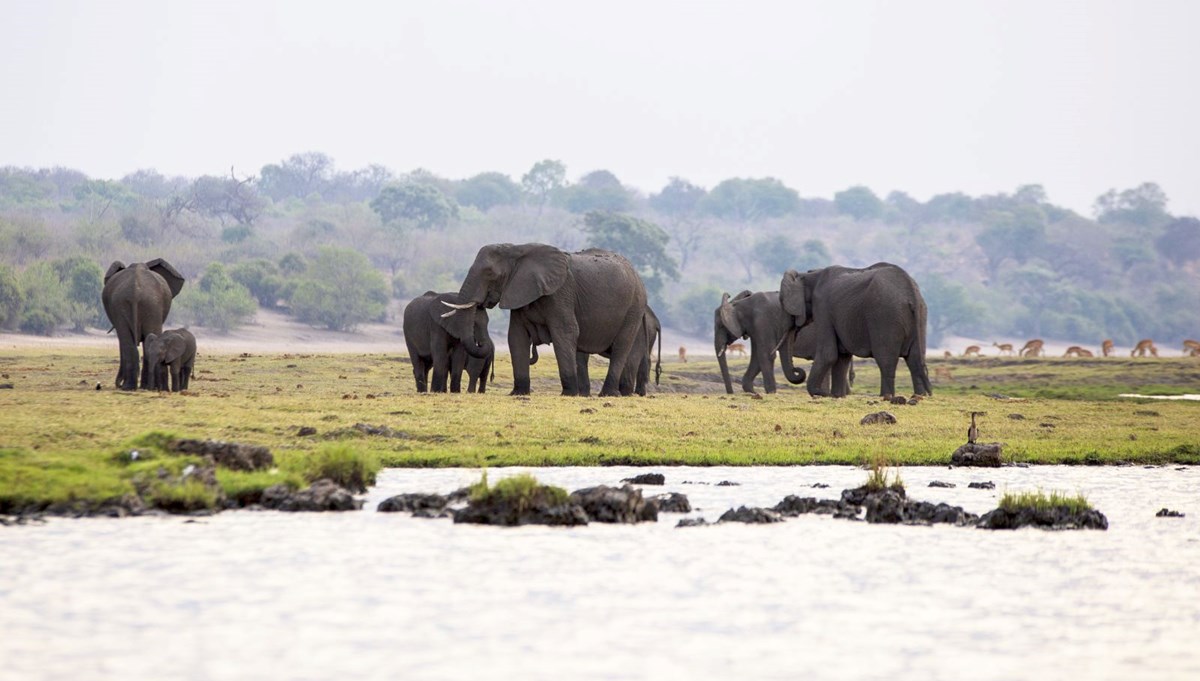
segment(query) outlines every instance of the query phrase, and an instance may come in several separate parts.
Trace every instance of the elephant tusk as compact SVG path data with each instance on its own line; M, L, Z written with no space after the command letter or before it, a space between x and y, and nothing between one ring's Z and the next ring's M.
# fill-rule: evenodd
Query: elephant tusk
M772 354L776 353L787 338L787 334L791 332L789 331L784 334L779 341L772 350Z
M443 305L453 308L456 310L466 309L475 307L474 303L455 304L447 301L441 301Z
M717 354L717 358L724 356L725 353L727 348L722 348Z
M453 309L440 315L441 318L446 318L454 315L459 312L459 309Z

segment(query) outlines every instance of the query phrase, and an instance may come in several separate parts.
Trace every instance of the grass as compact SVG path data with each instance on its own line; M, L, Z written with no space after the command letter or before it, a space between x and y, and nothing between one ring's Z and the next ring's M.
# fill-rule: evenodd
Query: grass
M470 496L471 503L480 504L505 503L515 505L519 512L532 506L539 500L545 501L550 506L556 506L566 503L569 495L563 488L541 484L532 474L523 473L500 480L493 486L488 485L486 470L480 481L471 487Z
M871 471L864 486L869 491L874 492L892 488L903 493L904 485L898 470L890 476L886 457L876 455L871 464Z
M1052 490L1048 495L1039 489L1035 492L1004 493L999 502L999 507L1010 512L1026 509L1040 511L1050 511L1062 508L1072 513L1079 513L1093 508L1084 495L1078 494L1072 496Z
M930 369L950 367L953 380L935 379L935 396L915 406L884 406L875 395L879 376L872 364L860 363L855 393L844 399L811 399L801 386L783 385L774 396L724 395L716 362L666 363L659 392L648 398L562 398L552 355L534 367L532 397L510 398L511 370L506 357L498 357L497 382L485 395L416 394L409 364L399 355L201 355L189 393L118 392L110 388L117 363L115 344L111 350L0 350L0 379L15 386L0 392L0 510L34 502L114 498L133 490L132 477L142 470L166 466L175 474L190 460L164 451L165 437L205 438L264 445L273 450L279 471L258 474L219 473L218 480L228 496L251 495L277 481L300 487L316 475L369 485L377 466L712 465L860 464L882 455L893 465L944 465L965 438L971 411L987 412L978 419L981 442L1002 441L1006 460L1023 464L1200 463L1200 403L1117 400L1114 395L1163 385L1176 392L1200 392L1200 362L1194 359L1000 360L932 360ZM885 427L859 426L862 415L885 408L895 412L899 423ZM382 434L366 434L354 425L386 426ZM731 357L732 370L740 376L748 360ZM605 362L593 360L593 376L599 380ZM901 368L898 384L908 388L907 372ZM137 447L139 461L121 459ZM299 436L301 426L317 433Z

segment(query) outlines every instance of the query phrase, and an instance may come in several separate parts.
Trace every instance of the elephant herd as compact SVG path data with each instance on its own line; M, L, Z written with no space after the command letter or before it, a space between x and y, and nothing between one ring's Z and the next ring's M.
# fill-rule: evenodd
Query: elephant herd
M508 345L513 367L513 395L530 393L530 366L538 361L537 345L552 345L563 396L590 395L588 357L596 354L610 359L599 396L646 394L656 340L661 360L661 324L647 304L646 286L628 259L600 248L568 253L547 244L488 244L480 249L457 292L426 292L408 303L403 312L403 330L418 392L461 391L463 371L469 375L468 392L485 392L489 372L494 372L495 345L489 334L487 308L509 309ZM779 291L726 294L714 312L714 344L727 393L734 392L724 350L738 339L751 340L751 358L741 388L752 393L754 380L761 373L765 392L776 392L774 363L777 352L786 380L795 384L807 382L810 395L846 396L853 380L852 356L873 357L881 371L881 396L895 394L895 371L902 357L911 373L914 394L932 394L924 359L927 311L917 283L902 269L886 262L859 269L835 266L802 272L790 270L782 276ZM105 276L102 301L121 345L117 387L132 390L141 387L172 390L186 389L195 359L195 338L184 329L163 332L162 325L185 280L165 259L127 266L115 261ZM810 374L794 365L796 357L813 360ZM139 367L138 344L144 345L145 361ZM662 364L654 362L656 384Z

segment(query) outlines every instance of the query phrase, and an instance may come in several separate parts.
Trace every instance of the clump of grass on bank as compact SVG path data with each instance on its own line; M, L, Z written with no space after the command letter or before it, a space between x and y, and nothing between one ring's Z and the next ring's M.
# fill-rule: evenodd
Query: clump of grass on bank
M204 510L212 510L218 507L219 500L218 490L210 487L195 479L189 479L177 484L163 483L152 484L142 496L147 505L164 510L171 513L186 513Z
M892 489L900 492L904 492L904 484L898 471L892 471L889 476L889 467L886 457L877 455L871 461L871 471L863 487L871 492L875 492Z
M321 479L328 479L345 488L358 492L365 492L368 487L374 484L381 465L378 457L372 453L346 443L328 443L322 445L311 455L292 458L293 464L297 467L296 472L308 482L314 482Z
M566 502L569 496L565 489L540 483L532 474L524 473L502 479L493 486L489 487L485 470L481 480L470 488L470 501L474 504L507 504L515 506L520 511L530 508L540 501L552 506L560 505Z
M282 483L294 491L304 486L305 480L296 472L278 470L246 472L229 470L218 468L216 472L217 482L228 498L234 501L239 507L257 503L261 500L263 491L269 487Z
M1079 513L1093 508L1084 495L1078 494L1072 496L1056 491L1051 491L1048 495L1039 489L1035 492L1021 492L1015 493L1005 492L999 503L999 508L1012 512L1022 510L1051 511L1057 509L1065 509L1072 513Z

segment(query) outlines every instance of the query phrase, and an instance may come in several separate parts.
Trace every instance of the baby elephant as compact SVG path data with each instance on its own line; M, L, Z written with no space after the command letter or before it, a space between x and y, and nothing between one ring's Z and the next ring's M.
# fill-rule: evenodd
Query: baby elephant
M150 388L164 391L168 389L167 381L168 369L170 377L170 390L176 392L187 389L193 369L196 355L196 340L192 333L185 329L165 330L161 335L149 334L144 341L145 361L149 366Z

